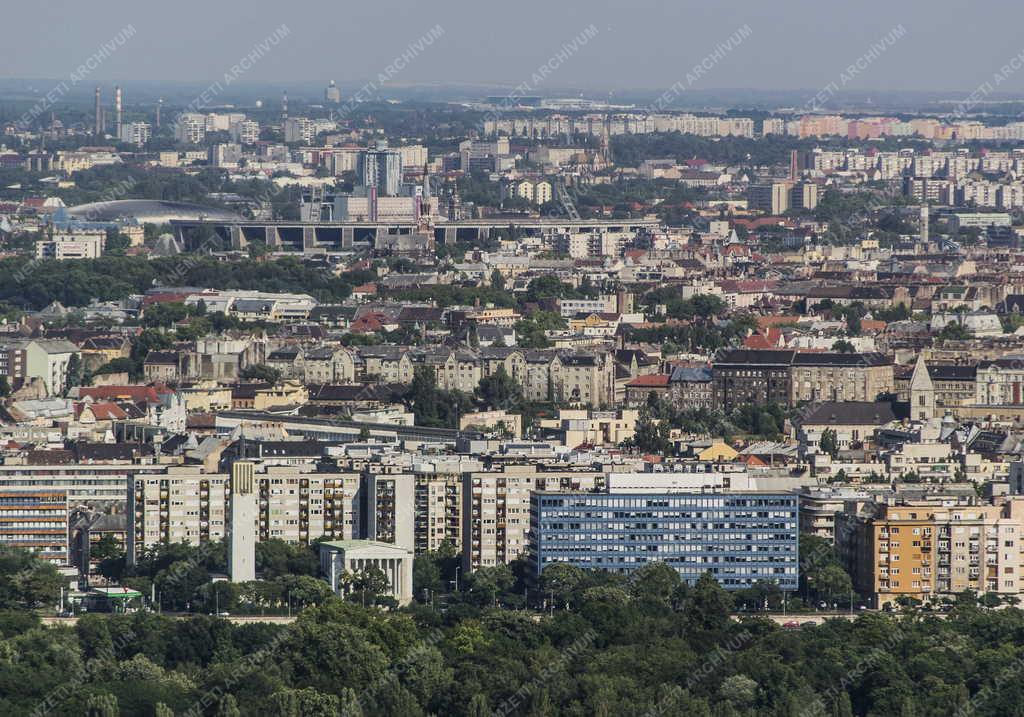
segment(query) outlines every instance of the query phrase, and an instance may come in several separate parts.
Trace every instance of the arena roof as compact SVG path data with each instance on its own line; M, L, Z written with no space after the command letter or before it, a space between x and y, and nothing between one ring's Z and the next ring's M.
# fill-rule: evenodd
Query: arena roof
M141 199L133 199L90 203L68 208L66 212L69 219L94 222L135 221L139 223L164 224L172 220L213 221L231 222L241 220L240 216L228 210L189 203Z

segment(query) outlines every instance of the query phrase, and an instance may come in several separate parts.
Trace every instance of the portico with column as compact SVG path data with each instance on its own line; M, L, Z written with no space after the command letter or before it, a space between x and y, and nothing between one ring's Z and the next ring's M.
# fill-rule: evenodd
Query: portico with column
M347 573L356 573L371 567L380 570L389 582L389 594L401 605L409 603L412 598L412 576L414 555L412 550L388 543L360 540L323 542L320 546L321 570L334 592L340 595L344 592L343 576Z

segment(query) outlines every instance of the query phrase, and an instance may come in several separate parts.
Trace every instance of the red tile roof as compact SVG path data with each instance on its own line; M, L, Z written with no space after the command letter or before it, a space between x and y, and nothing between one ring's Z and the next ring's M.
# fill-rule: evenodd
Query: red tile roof
M79 398L91 398L95 401L108 400L123 400L156 402L160 400L159 395L171 392L165 386L157 385L148 386L133 385L113 386L85 387L79 389Z
M669 385L670 376L665 374L640 375L627 383L627 387L665 387Z

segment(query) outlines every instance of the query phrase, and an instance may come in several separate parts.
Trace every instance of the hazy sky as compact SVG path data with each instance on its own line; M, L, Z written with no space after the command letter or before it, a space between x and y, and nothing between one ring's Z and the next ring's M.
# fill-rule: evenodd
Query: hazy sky
M529 80L540 65L592 23L599 34L549 74L539 89L584 88L590 89L647 88L658 91L686 78L687 72L742 26L749 26L752 34L689 86L695 88L816 89L840 80L842 71L899 25L907 32L843 85L856 90L972 90L1024 51L1024 3L990 0L955 4L949 0L863 0L854 3L831 0L722 1L662 0L521 0L516 3L458 0L301 0L177 0L173 2L127 1L38 0L34 3L9 3L3 8L4 41L0 51L0 78L64 78L128 24L136 33L92 72L88 83L147 79L197 81L216 80L283 23L290 33L241 77L245 82L285 82L334 79L347 88L373 78L429 29L439 24L445 33L391 79L396 84L461 82L514 85ZM996 89L1024 94L1024 69L1013 73Z

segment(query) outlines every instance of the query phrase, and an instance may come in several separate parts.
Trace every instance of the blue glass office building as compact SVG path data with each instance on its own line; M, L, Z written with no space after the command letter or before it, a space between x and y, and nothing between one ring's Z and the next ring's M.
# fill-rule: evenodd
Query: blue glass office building
M676 569L684 580L692 584L705 572L710 572L725 589L744 589L760 581L775 582L783 590L797 590L798 578L798 502L795 494L758 492L740 493L561 493L540 491L532 494L529 545L531 563L538 576L546 566L559 561L579 566L628 573L651 561L661 561Z

